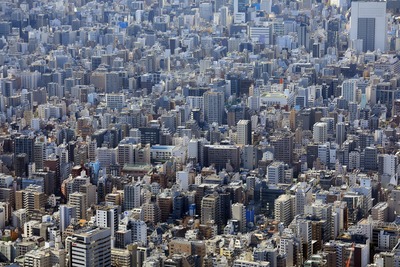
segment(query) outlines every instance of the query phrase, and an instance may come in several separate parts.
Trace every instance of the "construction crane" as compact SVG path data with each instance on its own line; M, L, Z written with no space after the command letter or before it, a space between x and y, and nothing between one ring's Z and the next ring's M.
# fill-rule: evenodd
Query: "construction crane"
M349 256L346 263L346 267L350 267L351 260L354 250L355 244L353 243L351 248Z

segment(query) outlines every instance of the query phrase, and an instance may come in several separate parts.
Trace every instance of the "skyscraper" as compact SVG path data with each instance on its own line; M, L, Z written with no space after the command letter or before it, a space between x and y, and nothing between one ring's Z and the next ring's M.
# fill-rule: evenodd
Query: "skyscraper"
M73 267L77 266L81 267L86 266L111 266L111 229L91 228L84 228L66 239L66 246L68 251L68 255L69 266Z
M240 120L237 124L237 144L243 145L247 145L251 144L251 128L250 121L248 120Z
M222 125L223 120L224 106L224 94L221 92L215 92L209 91L205 93L204 92L203 98L204 96L204 107L203 112L204 110L205 120L210 124L211 124L215 122L219 124L220 125Z
M379 49L382 51L386 51L387 41L387 27L386 2L360 1L351 1L351 17L350 22L351 26L350 31L350 39L353 41L361 40L362 47L356 47L356 49L364 52Z

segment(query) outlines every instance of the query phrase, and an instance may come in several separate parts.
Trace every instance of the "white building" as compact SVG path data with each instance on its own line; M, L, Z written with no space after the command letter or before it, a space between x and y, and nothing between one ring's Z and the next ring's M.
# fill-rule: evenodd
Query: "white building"
M347 79L349 80L345 80L342 84L342 97L349 102L356 102L357 88L357 79Z
M272 184L284 183L284 163L279 161L273 161L267 168L267 172L268 182Z
M313 138L315 143L326 143L327 141L327 124L322 122L318 122L314 124L313 129Z
M384 1L379 2L365 1L351 1L350 37L351 41L358 40L362 40L362 52L378 50L379 48L382 52L387 50L387 31L388 23L387 25L386 2Z
M120 211L120 207L116 205L107 205L109 206L102 207L96 210L96 225L101 228L109 228L111 231L111 235L113 238L116 230L117 232L120 216L119 218Z
M111 266L111 230L106 228L107 229L95 228L86 228L75 233L71 236L67 238L65 242L68 252L68 260L71 266Z
M251 128L250 121L248 120L240 120L237 124L237 144L243 145L247 145L251 144L252 139L251 132Z
M186 171L179 171L177 172L176 173L176 183L178 184L181 191L188 191L189 185L189 173Z
M131 184L125 185L124 190L124 210L131 210L135 208L139 208L141 205L141 187L140 183L135 183Z
M239 229L241 233L245 233L246 231L247 222L246 219L246 207L241 203L236 203L234 204L233 204L231 209L232 213L232 219L239 221L240 229Z
M279 196L275 201L274 208L276 209L274 210L275 216L275 220L279 221L279 222L283 223L283 225L287 227L292 221L293 220L295 205L295 196L286 194Z

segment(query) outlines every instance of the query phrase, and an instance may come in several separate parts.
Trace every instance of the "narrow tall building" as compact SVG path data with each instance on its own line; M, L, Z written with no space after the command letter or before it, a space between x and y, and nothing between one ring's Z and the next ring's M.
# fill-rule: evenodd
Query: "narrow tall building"
M210 223L215 224L218 226L218 231L221 231L222 227L221 220L221 206L219 194L215 193L204 196L201 202L201 223L204 224Z
M221 92L215 92L209 91L205 93L204 92L203 98L204 96L204 106L203 111L205 116L205 120L210 124L214 123L214 122L218 124L218 125L222 125L223 121L224 107L224 94Z
M241 203L236 203L231 206L232 212L232 219L236 220L239 222L240 232L245 234L246 230L247 223L246 218L246 207Z
M251 125L249 120L240 120L237 124L237 144L242 145L250 145L252 141L251 129Z
M276 220L282 223L287 227L292 221L294 217L295 205L295 196L285 194L280 196L275 200L275 211L274 209L275 215L275 220Z
M76 217L78 220L81 219L86 219L87 203L87 201L86 194L81 193L77 192L75 192L69 195L69 205L77 207L76 208Z
M130 210L134 208L139 208L141 204L140 202L141 196L141 187L139 183L134 183L126 185L125 184L124 191L124 210Z

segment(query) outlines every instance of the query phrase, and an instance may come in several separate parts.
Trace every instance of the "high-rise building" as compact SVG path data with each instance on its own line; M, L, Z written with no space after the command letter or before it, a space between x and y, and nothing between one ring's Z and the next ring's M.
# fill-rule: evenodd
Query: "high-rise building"
M327 32L327 47L333 47L338 48L339 44L339 39L340 21L337 19L332 19L328 21Z
M272 184L284 183L284 163L279 161L273 161L267 168L267 173L268 181L271 185Z
M64 231L70 224L72 220L76 218L76 206L66 205L60 205L60 210L59 208L60 214L60 232L64 232Z
M94 266L103 266L101 267L111 266L111 230L106 228L107 229L95 228L85 228L75 233L71 236L66 238L66 245L68 253L68 258L69 266L73 267Z
M27 154L29 162L33 162L34 156L34 137L30 136L26 136L22 135L23 136L16 137L14 141L14 155L15 157L20 154L23 153Z
M203 108L205 119L209 124L216 123L218 123L218 125L222 125L223 121L224 107L225 102L224 101L224 94L221 92L217 92L209 91L203 94L204 101L204 108Z
M328 242L331 238L332 234L332 206L329 204L324 204L317 202L315 203L310 204L312 205L305 205L304 211L305 215L310 216L315 220L320 220L322 223L321 230L322 228L322 234L321 236L324 242Z
M371 215L373 220L382 222L386 222L388 218L388 210L389 208L388 203L384 202L378 202L371 210Z
M130 210L134 208L139 208L141 205L140 198L141 200L141 187L140 183L132 183L124 186L124 210Z
M349 102L354 102L356 101L357 89L357 79L347 79L349 80L345 80L342 84L342 94L343 98Z
M210 223L214 224L218 226L218 230L221 231L222 227L221 220L221 209L220 198L217 192L213 194L210 194L203 197L201 201L201 223L204 224Z
M132 235L131 240L132 238L132 242L139 242L140 244L145 246L147 243L147 226L145 222L141 220L129 220L129 227L128 227L131 231Z
M118 150L117 155L117 160L118 164L122 167L126 164L133 164L134 162L134 152L133 148L134 148L132 144L119 144L117 150Z
M263 12L264 11L269 14L270 13L271 13L272 4L272 0L260 0L260 8Z
M227 26L228 26L230 22L229 9L227 6L223 6L219 9L220 13L220 23L221 25L226 27ZM217 2L219 1L214 1Z
M336 124L336 143L340 145L341 146L344 142L346 139L346 127L345 123L341 122Z
M15 164L14 162L15 176L18 177L27 177L28 175L29 156L25 153L20 153L16 155L15 156Z
M45 206L47 199L46 195L43 193L43 189L41 186L35 185L30 185L24 190L18 191L15 193L16 207L17 211L19 209L25 208L28 213L28 214L32 214L35 210L39 210Z
M234 23L245 23L246 21L246 14L248 1L246 0L234 0Z
M161 222L161 212L160 207L156 204L158 203L149 202L151 203L146 203L142 205L142 208L144 212L144 220L147 221L151 222L154 224Z
M111 266L122 266L126 267L131 266L133 265L132 258L133 258L131 253L132 252L126 249L117 248L113 248L112 250L111 248Z
M124 94L110 93L108 94L106 94L106 103L107 107L113 110L115 109L120 110L122 109L125 104L125 96Z
M274 212L275 214L275 220L276 220L282 223L287 227L292 221L294 217L295 205L295 196L291 195L283 194L276 199L274 204L275 208Z
M43 169L44 165L44 161L46 158L46 144L45 140L47 140L43 137L36 140L36 142L34 144L34 160L36 169Z
M293 157L293 138L294 134L287 132L285 133L276 135L271 137L271 141L270 142L271 144L274 148L274 159L278 161L282 161L290 166L292 165Z
M114 237L114 233L118 230L119 218L119 214L121 213L120 206L114 205L107 205L109 206L100 207L96 212L96 223L98 227L105 228L109 228L111 231L111 236Z
M392 176L396 175L397 171L398 163L398 157L394 155L384 154L382 154L378 156L378 170L380 174L386 174Z
M249 145L252 143L251 126L250 121L248 120L240 120L237 124L237 144L244 145Z
M145 127L141 127L140 129L139 127L140 135L140 139L142 144L148 144L152 145L159 144L160 142L160 130L159 128Z
M386 1L351 1L350 36L351 41L358 43L355 48L360 51L366 52L367 51L373 51L379 49L382 51L387 51L387 26Z
M238 171L240 166L240 150L238 146L232 145L205 145L204 148L204 165L209 167L212 163L216 169L219 170L226 169L228 163L231 165L234 171Z
M361 163L364 168L364 170L377 170L377 158L378 152L376 147L366 147L362 154L363 157L362 158Z
M231 206L232 219L237 220L239 223L239 229L241 233L245 233L246 231L247 222L246 219L246 207L241 203L236 203Z
M306 183L305 182L301 182L296 185L295 190L295 194L296 198L295 203L296 204L295 211L295 215L301 215L305 213L305 205L311 204L312 200L312 187Z
M116 93L120 91L121 89L121 79L118 72L108 72L110 73L105 73L104 78L105 76L105 93Z
M87 203L87 201L86 194L84 194L79 192L75 192L69 195L69 205L77 207L76 208L76 218L79 219L86 219Z
M326 143L327 141L327 123L322 122L318 122L314 124L313 129L313 138L315 143Z
M308 28L306 24L302 23L297 27L298 29L297 34L298 38L298 42L299 46L304 46L307 51L309 48L310 39L309 34Z

